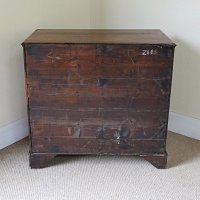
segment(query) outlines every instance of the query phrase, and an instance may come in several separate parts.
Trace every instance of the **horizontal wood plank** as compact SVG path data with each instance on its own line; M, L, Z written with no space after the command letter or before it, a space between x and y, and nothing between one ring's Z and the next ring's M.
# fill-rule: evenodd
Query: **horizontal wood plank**
M172 71L172 68L166 67L160 68L156 66L134 66L136 67L129 66L125 67L121 66L116 67L108 66L110 67L104 66L101 68L96 67L95 65L93 69L89 69L85 68L83 71L84 66L80 66L80 68L71 69L67 67L62 69L57 68L49 69L45 67L39 70L33 67L28 69L28 73L29 79L31 83L37 80L40 83L48 83L49 82L72 85L74 84L87 85L92 81L96 82L97 78L108 79L106 80L121 79L127 79L131 82L132 81L137 81L137 79L146 80L161 80L170 79Z
M86 43L84 44L93 43L102 43L107 44L105 43L124 44L158 44L173 45L174 47L174 44L162 31L158 30L144 30L140 29L136 30L130 29L119 30L115 29L38 29L30 36L25 40L23 44L38 43L77 43L75 44L82 43Z
M117 122L105 125L104 123L100 123L96 122L96 125L85 125L82 121L80 125L77 121L77 123L74 122L73 125L68 125L71 123L61 124L40 124L32 123L31 126L32 130L32 134L37 137L38 136L42 136L46 137L51 136L51 137L62 136L72 138L89 138L87 139L93 138L112 139L117 138L120 134L129 139L161 139L166 135L167 129L167 125L163 123L159 126L155 126L154 124L148 127L142 126L132 126L128 123L123 125L119 122L118 124Z
M45 120L49 118L50 119L59 121L60 120L79 121L85 119L89 119L93 121L92 119L104 119L105 121L110 119L114 120L118 120L121 119L121 122L122 121L128 118L134 118L138 119L143 118L144 123L150 121L156 121L160 118L162 119L167 117L168 115L168 110L160 111L155 111L151 110L145 111L141 111L136 109L122 108L90 108L92 107L86 108L88 107L80 108L72 108L60 109L52 107L42 107L40 108L31 108L29 109L31 116L30 120L31 119L40 119Z
M82 66L86 67L86 70L90 65L90 67L95 66L102 68L107 68L119 65L120 66L130 66L134 67L142 65L156 65L162 67L168 66L172 67L173 61L173 54L174 50L172 47L168 47L155 45L101 45L99 44L95 45L91 45L75 44L77 45L69 44L58 45L48 44L38 45L27 45L26 47L27 67L32 67L36 69L49 68L50 66L55 68L67 68L72 70Z
M139 139L163 138L167 131L167 126L168 112L137 112L133 110L125 109L90 109L85 108L83 109L53 109L35 108L30 110L30 123L33 135L41 136L45 136L49 135L54 136L62 136L82 138L96 138L100 137L107 138L113 138L120 134L121 135L126 135L126 138Z
M125 108L134 109L142 112L143 111L147 111L151 110L156 111L164 111L168 109L168 101L166 102L164 98L162 96L160 97L150 96L152 95L145 96L145 98L141 97L131 97L127 95L123 97L104 97L103 95L95 96L72 96L68 95L70 96L63 96L59 98L56 96L41 96L33 98L31 98L29 104L30 108L36 108L43 107L50 108L52 107L64 109L67 108L79 108L83 107L100 108L98 109L105 108Z
M105 154L121 154L119 155L128 154L142 154L165 153L165 140L132 140L118 139L114 140L96 139L82 139L62 137L32 137L32 153L40 153L71 154L96 154L100 155Z

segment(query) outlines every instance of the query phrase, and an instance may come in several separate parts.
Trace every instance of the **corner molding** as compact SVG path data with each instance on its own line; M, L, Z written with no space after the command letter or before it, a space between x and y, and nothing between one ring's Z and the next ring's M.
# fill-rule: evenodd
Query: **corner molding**
M29 132L27 119L26 118L22 118L24 119L21 119L9 124L2 127L0 127L0 149L2 149L24 138L28 136Z
M190 137L195 139L200 140L200 120L190 117L182 115L172 112L171 113L170 111L169 116L168 130L173 132L178 133L185 136Z

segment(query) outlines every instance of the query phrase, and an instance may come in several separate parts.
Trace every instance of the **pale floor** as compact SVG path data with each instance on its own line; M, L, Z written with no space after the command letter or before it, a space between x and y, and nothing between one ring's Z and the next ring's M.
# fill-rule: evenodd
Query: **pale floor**
M163 170L159 170L155 168L149 163L141 158L137 157L133 157L103 156L99 157L93 156L82 156L56 157L53 161L51 166L43 169L30 169L28 162L28 140L25 139L15 144L0 151L0 200L91 200L182 200L200 200L200 141L195 140L173 133L169 133L167 142L168 158L168 169Z

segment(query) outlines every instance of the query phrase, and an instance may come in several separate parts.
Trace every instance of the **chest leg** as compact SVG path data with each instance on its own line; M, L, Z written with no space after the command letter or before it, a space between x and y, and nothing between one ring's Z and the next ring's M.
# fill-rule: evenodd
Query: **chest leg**
M32 168L42 168L46 167L49 163L56 155L52 154L42 154L34 153L30 153L30 158L29 156L30 166Z
M142 157L149 162L154 166L159 169L165 169L167 164L167 153L165 153L163 154L146 155L144 155L140 156Z

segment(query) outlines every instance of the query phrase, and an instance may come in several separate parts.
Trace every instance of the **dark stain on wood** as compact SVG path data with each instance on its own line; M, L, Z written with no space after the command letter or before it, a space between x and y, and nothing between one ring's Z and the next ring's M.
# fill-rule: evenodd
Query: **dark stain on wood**
M94 30L90 32L86 30L38 30L23 43L24 50L27 98L31 145L30 154L30 165L34 168L45 166L46 162L58 154L85 154L128 155L140 155L159 168L164 168L166 164L166 139L173 64L174 49L175 45L159 31L128 31ZM77 42L75 35L79 35L82 42Z

